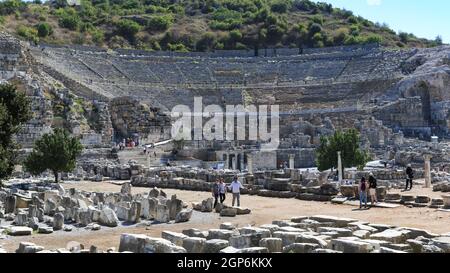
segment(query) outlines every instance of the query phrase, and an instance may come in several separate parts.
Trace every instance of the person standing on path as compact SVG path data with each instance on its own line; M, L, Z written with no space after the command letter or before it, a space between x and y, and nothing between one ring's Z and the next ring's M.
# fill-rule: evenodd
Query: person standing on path
M219 190L220 202L222 205L225 200L226 196L226 184L224 183L224 179L222 178L220 178Z
M362 209L362 204L364 201L365 207L366 209L367 207L367 185L365 177L362 177L360 182L359 185L359 189L360 205L360 209Z
M412 190L413 182L414 175L413 170L410 163L407 167L406 170L406 184L405 191L407 191L408 189L408 184L410 185L409 190L411 190Z
M244 188L241 183L242 182L238 181L238 177L235 175L231 184L229 187L229 188L232 192L233 197L232 201L232 205L234 208L235 202L237 199L237 206L240 207L240 189L242 189Z
M215 199L214 204L214 209L217 206L219 198L220 187L220 183L218 178L214 184L213 183L212 190L212 195L214 198Z
M377 196L377 181L373 174L374 173L370 173L369 178L369 192L371 200L371 205L374 206L374 203L378 203Z

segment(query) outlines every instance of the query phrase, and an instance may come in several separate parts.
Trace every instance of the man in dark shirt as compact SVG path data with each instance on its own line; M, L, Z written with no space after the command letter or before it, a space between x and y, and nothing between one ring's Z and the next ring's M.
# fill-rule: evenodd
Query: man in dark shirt
M214 184L213 183L212 192L212 196L213 196L215 200L214 201L214 209L217 206L220 192L220 182L218 178Z
M376 192L377 186L377 181L373 174L374 173L370 173L369 178L369 194L371 198L371 203L373 207L374 203L378 203L377 198L377 190Z
M406 184L405 191L407 191L408 189L408 184L410 185L409 190L413 189L412 188L413 184L413 169L411 168L411 164L408 164L407 168L406 169Z

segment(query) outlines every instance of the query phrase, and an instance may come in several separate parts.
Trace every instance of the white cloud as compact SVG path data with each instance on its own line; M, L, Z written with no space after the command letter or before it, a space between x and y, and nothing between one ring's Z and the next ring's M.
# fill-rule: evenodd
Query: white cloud
M367 4L370 6L378 6L382 4L382 0L367 0Z

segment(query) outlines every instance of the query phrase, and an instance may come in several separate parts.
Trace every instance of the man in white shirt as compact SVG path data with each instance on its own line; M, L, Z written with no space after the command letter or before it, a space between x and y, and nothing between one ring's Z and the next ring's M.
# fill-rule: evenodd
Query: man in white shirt
M244 188L241 183L242 182L238 181L238 177L236 176L234 176L233 180L229 187L228 187L232 192L233 197L232 202L232 206L234 206L235 202L236 199L238 208L240 205L240 189L242 189Z

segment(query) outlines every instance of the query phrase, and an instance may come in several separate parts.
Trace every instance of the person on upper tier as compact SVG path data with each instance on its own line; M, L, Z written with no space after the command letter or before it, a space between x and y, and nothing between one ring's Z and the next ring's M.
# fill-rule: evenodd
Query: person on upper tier
M407 191L408 189L408 183L409 185L409 191L410 189L411 190L413 185L413 181L414 175L413 170L410 163L407 167L406 170L406 184L405 191Z

